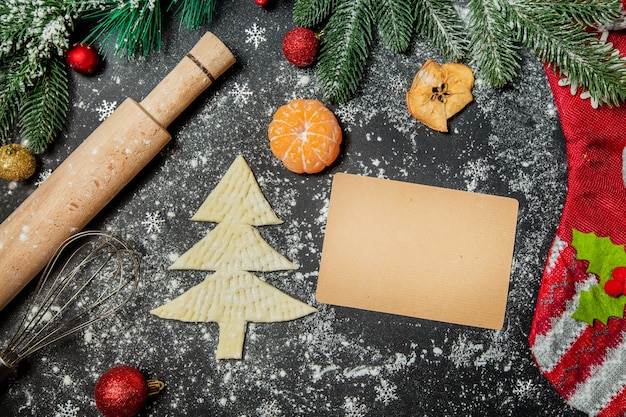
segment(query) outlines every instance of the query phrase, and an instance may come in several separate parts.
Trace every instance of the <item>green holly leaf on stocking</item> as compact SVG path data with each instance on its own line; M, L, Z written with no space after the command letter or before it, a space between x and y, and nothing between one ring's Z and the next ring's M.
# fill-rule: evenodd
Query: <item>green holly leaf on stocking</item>
M594 320L598 320L606 325L610 317L624 318L624 307L626 303L626 295L620 295L615 297L606 293L604 286L612 277L611 273L615 268L626 265L626 253L623 245L616 245L607 237L599 237L593 233L583 233L573 229L573 236L572 245L577 251L576 259L588 261L587 271L596 275L599 280L599 284L593 286L588 290L581 291L578 307L572 315L573 318L593 325Z

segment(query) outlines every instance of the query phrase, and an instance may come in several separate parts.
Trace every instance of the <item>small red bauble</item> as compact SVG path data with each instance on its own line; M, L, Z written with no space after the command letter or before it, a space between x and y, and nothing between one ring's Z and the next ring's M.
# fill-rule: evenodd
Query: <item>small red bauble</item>
M264 7L268 4L268 0L255 0L255 4L256 4L261 7Z
M610 296L614 297L618 297L623 294L623 283L615 279L610 279L605 283L604 288L605 292Z
M100 57L96 49L89 45L76 43L66 52L66 61L73 70L81 74L89 75L95 72L98 68L100 64Z
M621 282L626 282L626 267L622 266L616 268L612 271L612 275L613 279L615 279Z
M305 67L310 65L316 60L319 50L319 41L316 35L311 29L301 27L290 30L284 37L282 45L283 54L288 61L294 65L300 67Z
M136 415L144 406L147 400L149 393L149 389L148 382L142 373L137 369L131 366L125 365L120 365L110 369L100 376L96 384L94 394L96 405L102 414L107 417L130 417Z

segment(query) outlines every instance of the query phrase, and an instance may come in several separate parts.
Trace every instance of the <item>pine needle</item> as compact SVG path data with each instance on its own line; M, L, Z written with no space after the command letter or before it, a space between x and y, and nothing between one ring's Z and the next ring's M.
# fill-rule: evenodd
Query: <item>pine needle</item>
M412 38L414 22L415 22L415 11L414 0L380 0L376 2L377 8L375 12L375 20L378 25L379 34L384 45L393 52L400 53L406 51Z
M19 118L19 108L22 101L28 90L34 83L32 73L39 73L42 71L38 64L30 62L27 55L24 51L15 51L11 60L0 61L0 142L4 144L12 142L10 137L14 134Z
M68 82L66 65L61 58L57 57L50 62L45 73L27 93L21 102L19 111L20 115L20 133L28 148L35 153L43 151L49 145L63 128L66 118L69 105L69 95L67 87Z
M340 0L296 0L293 9L293 20L296 25L306 27L312 27L318 25L327 20L331 13L336 7Z
M294 21L307 25L318 24L328 18L325 37L318 64L318 73L325 95L335 101L345 101L359 86L371 40L371 25L377 25L381 40L386 47L395 52L407 50L413 30L427 38L447 61L459 61L469 56L471 64L488 86L501 87L511 83L517 76L521 61L520 49L525 48L569 78L571 82L580 86L596 101L613 105L626 99L626 66L616 50L609 44L603 44L587 29L610 23L620 16L620 0L469 0L465 4L468 10L467 19L461 20L456 7L457 0L388 0L351 2L347 0L297 0L294 9ZM414 13L407 13L407 8L415 7ZM414 28L406 26L412 19Z
M566 18L569 22L573 21L581 23L587 26L592 27L598 24L608 24L620 17L620 8L621 0L604 0L600 1L594 0L549 0L533 1L531 2L527 1L510 1L511 7L530 7L552 16L559 15Z
M18 113L17 109L19 101L19 93L15 86L8 82L6 74L0 68L0 145L4 145L10 143L10 138L16 125Z
M101 39L103 45L112 44L114 55L131 59L137 56L145 57L154 50L159 51L162 45L161 32L161 16L160 4L159 0L140 0L124 2L119 2L115 0L105 0L103 5L87 12L84 17L88 19L94 19L98 22L84 41L91 42L97 39ZM104 50L104 56L108 51Z
M362 78L372 38L373 15L370 13L372 9L370 1L377 0L343 0L332 15L326 27L326 34L321 38L320 55L317 70L318 79L322 86L326 100L339 103L345 102L355 93Z
M550 15L548 11L512 4L510 16L512 21L517 29L518 39L525 47L531 50L542 60L552 66L558 71L565 73L570 81L585 88L593 99L600 103L615 105L626 98L626 61L622 60L611 44L601 42L596 35L588 32L585 25L570 21L566 16L562 16L561 21L557 21L555 15Z
M468 51L468 44L464 26L455 8L452 0L417 0L415 5L416 9L416 32L425 35L440 52L446 60L453 61L458 61L465 57Z
M517 74L520 59L518 47L513 41L509 24L498 3L491 0L469 0L469 19L468 28L471 46L472 66L476 68L488 85L495 87L501 87L512 81Z
M179 16L180 26L185 27L192 30L196 30L211 21L216 8L216 0L173 0L170 4L168 11L177 4L176 13Z

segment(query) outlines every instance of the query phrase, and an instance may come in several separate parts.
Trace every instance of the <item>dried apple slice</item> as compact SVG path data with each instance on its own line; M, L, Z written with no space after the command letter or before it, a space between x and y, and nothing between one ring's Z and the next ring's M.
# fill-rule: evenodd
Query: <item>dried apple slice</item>
M473 100L471 90L474 83L474 76L472 71L468 66L458 63L448 63L441 65L428 59L415 76L411 87L406 96L407 107L412 116L430 128L442 132L448 132L447 120L457 113Z

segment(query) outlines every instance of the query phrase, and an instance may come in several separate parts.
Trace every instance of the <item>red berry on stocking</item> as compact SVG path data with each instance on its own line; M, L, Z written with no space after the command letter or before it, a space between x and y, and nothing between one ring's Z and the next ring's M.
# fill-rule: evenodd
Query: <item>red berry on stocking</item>
M612 278L623 283L626 283L626 268L625 266L621 266L616 268L611 272Z
M626 217L624 213L626 200L626 104L614 107L602 106L596 109L579 95L571 95L570 88L559 85L560 78L551 68L546 68L565 139L568 167L567 193L561 218L543 274L533 322L529 337L531 349L540 370L569 405L590 415L621 416L626 415L626 383L623 367L626 362L626 320L624 316L625 297L610 296L624 290L617 285L625 272L617 267L626 265ZM626 32L612 32L608 39L622 54L626 53ZM588 266L582 266L581 260L588 260Z
M317 36L311 29L301 27L290 30L284 37L282 45L283 54L288 61L294 65L300 67L305 67L314 63L317 58L319 50L319 41Z
M623 283L615 279L612 279L607 281L604 285L604 290L609 296L614 297L619 297L623 292Z
M86 44L75 43L66 53L66 61L73 70L81 74L87 75L92 74L99 68L101 60L99 55L95 48Z
M97 408L106 417L130 417L134 416L144 407L149 395L156 394L162 390L164 386L163 382L153 379L147 380L141 371L131 366L125 365L120 365L110 369L100 376L96 384L94 392L94 396Z

